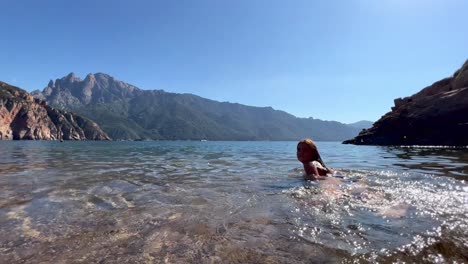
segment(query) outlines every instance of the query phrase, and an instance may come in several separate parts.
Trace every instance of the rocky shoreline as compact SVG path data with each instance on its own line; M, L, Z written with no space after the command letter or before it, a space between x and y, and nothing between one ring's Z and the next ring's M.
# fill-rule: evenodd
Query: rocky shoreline
M468 146L468 59L461 68L455 72L452 76L436 82L417 93L411 96L394 100L395 105L390 112L381 117L371 128L362 130L359 135L352 139L342 142L345 144L368 145L416 145L425 146L429 145L446 146Z
M0 140L98 140L112 140L95 122L70 112L61 111L51 107L44 101L33 97L32 95L21 89L0 81Z

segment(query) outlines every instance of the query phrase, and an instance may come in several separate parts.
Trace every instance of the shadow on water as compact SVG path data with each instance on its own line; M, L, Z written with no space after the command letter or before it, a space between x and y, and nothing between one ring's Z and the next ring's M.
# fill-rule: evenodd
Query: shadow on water
M393 165L412 170L410 171L431 174L453 177L460 180L468 180L468 149L444 148L425 148L403 147L388 147L386 149L389 154L395 155L396 159Z

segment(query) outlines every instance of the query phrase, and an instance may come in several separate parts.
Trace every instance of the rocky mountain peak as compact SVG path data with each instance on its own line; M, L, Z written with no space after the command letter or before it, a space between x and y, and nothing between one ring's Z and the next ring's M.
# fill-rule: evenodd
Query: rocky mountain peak
M35 97L49 101L50 104L61 108L71 108L71 109L93 103L105 103L130 100L139 94L141 90L133 85L117 80L113 77L104 73L89 73L83 81L72 72L65 77L49 82L46 88L41 92L34 92Z
M92 73L90 73L86 75L85 80L88 79L96 79L94 74Z
M96 78L101 79L115 79L114 77L104 73L99 72L94 74L93 74Z
M51 79L48 84L47 87L49 87L53 88L55 85L55 81Z
M72 82L77 82L81 81L81 79L77 77L76 77L75 73L72 72L70 73L65 77L61 79L67 82L74 83Z
M93 84L93 86L96 81L96 79L95 75L90 73L90 74L87 75L84 80L83 80L85 84Z

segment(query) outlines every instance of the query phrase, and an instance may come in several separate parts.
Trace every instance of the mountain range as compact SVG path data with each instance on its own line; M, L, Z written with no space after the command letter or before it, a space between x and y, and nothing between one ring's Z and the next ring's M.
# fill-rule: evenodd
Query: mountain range
M83 80L77 77L73 72L62 78L50 81L43 91L36 90L32 93L36 98L47 101L52 106L62 109L75 112L96 121L106 133L115 140L247 140L296 140L307 137L317 140L342 140L356 136L363 127L355 127L334 121L327 121L311 118L299 118L285 112L268 107L258 107L248 106L236 103L220 102L204 98L191 94L182 94L166 92L162 90L144 90L103 73L88 74Z

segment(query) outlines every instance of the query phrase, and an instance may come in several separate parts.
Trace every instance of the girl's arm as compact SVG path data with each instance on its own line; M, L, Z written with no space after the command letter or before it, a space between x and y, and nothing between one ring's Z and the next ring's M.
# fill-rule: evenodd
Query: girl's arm
M307 162L309 163L304 163L304 167L305 173L307 177L306 180L316 180L318 179L320 175L317 168L312 162Z

